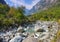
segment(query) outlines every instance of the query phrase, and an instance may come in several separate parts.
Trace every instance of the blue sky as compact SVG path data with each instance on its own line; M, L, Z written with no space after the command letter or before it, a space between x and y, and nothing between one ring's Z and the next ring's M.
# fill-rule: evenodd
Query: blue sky
M33 0L24 0L26 4L32 4Z
M7 4L9 4L11 6L16 6L14 7L21 6L22 5L26 7L26 9L30 10L35 4L36 6L36 2L37 3L41 0L5 0Z

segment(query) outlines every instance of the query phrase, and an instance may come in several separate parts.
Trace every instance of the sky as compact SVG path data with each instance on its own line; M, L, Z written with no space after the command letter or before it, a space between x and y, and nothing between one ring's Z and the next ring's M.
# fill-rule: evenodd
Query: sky
M22 6L22 5L26 7L26 9L30 10L31 8L32 10L33 6L37 4L40 0L5 0L8 5L10 6L19 7L17 6Z

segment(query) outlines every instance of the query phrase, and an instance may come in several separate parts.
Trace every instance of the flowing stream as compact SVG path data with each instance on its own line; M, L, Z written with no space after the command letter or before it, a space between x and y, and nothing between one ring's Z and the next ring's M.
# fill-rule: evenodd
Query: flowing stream
M48 42L55 37L56 34L58 30L58 23L53 21L37 21L35 24L29 25L25 28L26 27L21 27L21 26L18 28L17 28L5 33L4 32L0 32L0 38L3 38L3 42L23 42L23 40L30 36L34 36L32 37L36 38L40 40L43 40L43 42L47 42L48 40Z

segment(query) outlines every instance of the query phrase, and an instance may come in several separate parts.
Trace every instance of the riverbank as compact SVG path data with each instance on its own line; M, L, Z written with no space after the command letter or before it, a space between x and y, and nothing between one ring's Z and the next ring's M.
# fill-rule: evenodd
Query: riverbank
M24 42L27 40L27 41L28 42L32 39L28 40L26 39L30 37L32 37L34 39L38 39L40 41L41 40L43 42L50 42L53 38L54 40L54 36L55 37L58 30L58 23L54 21L36 21L36 22L30 25L29 25L26 27L19 26L17 29L14 29L10 31L5 33L1 33L0 36L2 39L3 37L3 41L6 42L15 42L13 41L17 42L15 41L20 42L22 39L22 42ZM19 39L19 40L18 41L18 39Z

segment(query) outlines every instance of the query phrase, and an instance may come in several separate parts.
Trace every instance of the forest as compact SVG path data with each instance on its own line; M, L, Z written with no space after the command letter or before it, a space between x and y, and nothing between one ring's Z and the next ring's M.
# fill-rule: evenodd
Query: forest
M25 7L23 6L15 8L16 7L9 7L8 5L4 5L0 4L0 28L3 28L1 29L5 28L5 29L11 26L14 26L12 27L17 26L18 28L18 26L28 22L28 23L33 22L38 20L45 21L59 21L60 23L60 3L58 1L58 3L49 8L45 10L39 11L35 13L32 14L34 15L27 15L29 16L24 15L25 13Z

